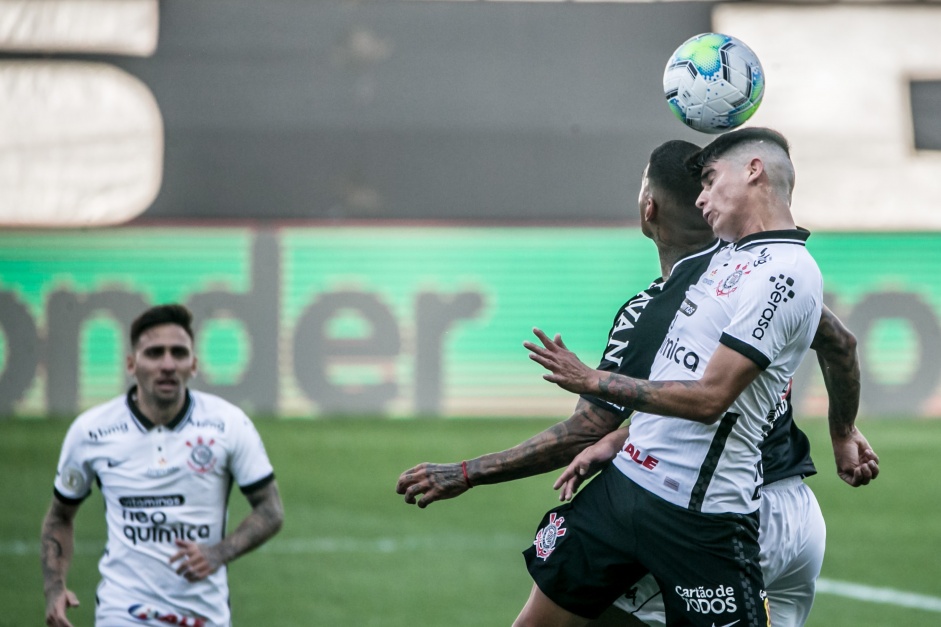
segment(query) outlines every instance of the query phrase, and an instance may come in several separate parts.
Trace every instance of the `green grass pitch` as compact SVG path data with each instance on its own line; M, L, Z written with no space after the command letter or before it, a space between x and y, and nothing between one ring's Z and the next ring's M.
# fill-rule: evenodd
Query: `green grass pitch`
M277 472L286 510L284 531L261 550L230 565L234 625L333 626L473 626L510 625L532 586L519 552L527 546L544 511L557 503L550 474L509 484L476 488L458 499L437 503L425 510L405 505L393 489L399 472L421 461L452 462L510 446L551 424L544 420L395 420L341 419L333 420L256 420ZM819 475L808 480L818 496L828 524L828 549L822 576L826 579L932 597L941 597L941 501L936 481L941 440L941 421L904 419L863 420L860 425L881 457L882 475L873 485L853 490L836 479L824 420L806 420L801 423L812 439ZM0 423L0 627L42 625L44 604L38 554L39 525L51 496L51 483L66 422L14 420ZM888 603L829 594L819 594L809 625L819 627L941 625L938 610L904 607L904 595L889 594ZM77 549L69 582L83 604L70 615L76 627L92 626L97 559L104 539L102 504L97 491L81 508L77 522ZM243 517L247 507L237 490L232 498L230 529Z

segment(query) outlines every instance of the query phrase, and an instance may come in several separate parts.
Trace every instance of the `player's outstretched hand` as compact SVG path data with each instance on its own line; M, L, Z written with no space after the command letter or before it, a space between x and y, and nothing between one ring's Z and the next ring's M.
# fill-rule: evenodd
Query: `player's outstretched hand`
M169 560L171 564L181 559L181 563L177 568L176 572L191 582L203 580L216 571L222 565L222 561L216 554L212 547L199 544L190 541L176 540L175 543L179 550Z
M66 610L80 605L78 598L71 590L64 588L60 592L48 600L47 604L45 624L49 627L73 627L71 622L66 617Z
M423 463L406 471L401 474L396 485L396 492L405 496L405 502L409 504L417 504L419 508L426 508L431 502L457 497L469 489L468 483L464 476L461 464L439 464Z
M849 486L857 487L869 484L872 480L876 479L879 473L879 459L862 433L854 427L852 431L846 436L831 435L832 443L838 474Z
M567 349L559 333L551 340L541 329L533 327L533 332L540 341L542 346L525 340L523 346L530 351L529 357L551 372L542 376L544 379L558 385L568 391L579 394L592 393L596 391L590 386L596 372L579 360L577 356Z
M609 434L577 455L554 483L553 488L560 491L559 501L567 501L572 499L580 486L616 457L627 436L627 428L615 431Z

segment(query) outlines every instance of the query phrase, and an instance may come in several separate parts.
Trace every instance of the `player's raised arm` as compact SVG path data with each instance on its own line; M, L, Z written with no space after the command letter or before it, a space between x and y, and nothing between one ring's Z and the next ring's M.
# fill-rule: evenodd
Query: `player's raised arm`
M439 464L423 463L401 473L396 486L396 492L405 496L405 502L423 508L433 502L457 497L476 485L500 483L544 473L565 466L583 449L617 428L622 423L622 415L580 398L572 416L517 445L503 451L492 453L460 463Z
M189 541L177 540L176 544L179 550L170 559L171 564L180 561L176 572L190 581L198 581L204 579L226 564L262 545L282 528L284 515L283 507L276 482L273 478L269 483L245 495L253 509L235 531L216 544L208 546Z
M845 482L854 487L866 485L879 475L878 458L865 438L855 425L860 395L860 374L856 338L828 308L824 307L819 325L811 346L816 351L829 399L828 417L830 433L838 474Z
M701 379L685 381L650 381L592 369L582 362L567 348L559 335L551 340L540 328L533 331L543 346L528 341L523 344L530 352L530 357L549 371L543 378L573 393L592 395L635 410L686 419L707 424L716 423L740 394L760 373L760 368L754 361L723 345L719 346L710 360Z
M41 560L46 603L45 624L50 627L73 627L66 617L66 609L80 605L77 597L65 584L74 549L74 527L73 523L79 504L67 504L54 497L42 523L41 540Z

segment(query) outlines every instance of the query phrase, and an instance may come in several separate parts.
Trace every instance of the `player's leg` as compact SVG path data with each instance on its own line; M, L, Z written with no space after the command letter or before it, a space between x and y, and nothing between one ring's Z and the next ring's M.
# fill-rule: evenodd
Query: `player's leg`
M576 617L582 617L584 622L571 624L587 624L588 620L598 617L618 597L648 571L634 557L635 543L632 521L636 514L632 507L633 494L622 492L625 486L634 485L612 466L587 484L572 501L551 510L544 516L531 546L523 552L528 570L536 585L518 620L519 624L567 624ZM556 608L564 609L567 614L560 614Z
M653 627L642 621L632 615L613 605L612 605L599 617L588 624L588 627ZM663 627L663 623L661 623L655 627Z
M648 574L642 578L623 595L619 597L605 613L596 621L591 622L589 627L630 627L644 625L651 627L665 627L665 614L661 591L659 585L653 575Z
M759 561L758 528L758 514L705 514L678 507L647 493L647 502L643 504L645 516L638 534L639 557L657 578L663 592L667 625L690 625L706 627L734 624L738 627L766 627L768 622L766 597Z
M576 615L558 605L548 597L534 584L529 599L514 622L512 627L581 627L588 624L591 620Z
M769 602L770 617L774 627L800 627L806 623L814 600L815 582L819 575L824 555L826 530L823 517L813 491L797 477L764 486L760 513L760 560ZM627 594L622 596L597 620L590 623L590 627L627 627L644 624L650 627L663 627L665 623L664 608L660 589L652 575L646 575Z
M641 627L645 625L649 627L665 627L665 613L660 588L656 580L652 575L648 574L641 579L624 595L618 598L610 608L596 620L589 623L590 627Z
M763 548L761 553L762 567L765 574L772 624L776 627L800 627L806 623L814 601L815 584L820 572L825 551L826 528L822 513L812 490L797 477L765 486L761 511L761 524L760 543Z

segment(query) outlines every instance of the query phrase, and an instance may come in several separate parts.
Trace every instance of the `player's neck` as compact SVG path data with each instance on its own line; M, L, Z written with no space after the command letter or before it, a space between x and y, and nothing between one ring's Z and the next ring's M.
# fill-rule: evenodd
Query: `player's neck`
M712 242L715 238L711 234L705 238L701 237L694 238L687 241L667 244L662 242L658 244L658 250L662 276L664 280L668 279L676 263L686 257L702 250Z
M182 409L185 402L185 395L170 405L164 405L160 403L149 402L148 400L138 395L135 400L140 413L155 425L164 426L172 422Z
M736 235L731 241L737 242L745 237L759 233L771 231L792 230L796 228L795 223L789 212L766 215L756 215L743 224Z
M730 214L728 222L731 227L730 232L723 238L727 241L736 242L748 236L769 231L792 230L796 228L795 222L791 213L789 203L782 200L765 188L759 190L758 194Z

